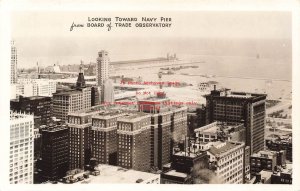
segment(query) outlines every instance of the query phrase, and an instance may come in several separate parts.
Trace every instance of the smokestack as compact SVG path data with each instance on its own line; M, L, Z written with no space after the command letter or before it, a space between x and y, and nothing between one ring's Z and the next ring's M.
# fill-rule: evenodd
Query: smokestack
M214 85L214 90L216 90L216 85Z

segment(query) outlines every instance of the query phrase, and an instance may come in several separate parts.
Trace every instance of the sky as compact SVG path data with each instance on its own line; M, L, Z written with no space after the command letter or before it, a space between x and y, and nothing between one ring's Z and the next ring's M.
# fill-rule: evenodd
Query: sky
M278 46L284 50L280 51L271 48L269 55L278 56L278 52L284 52L284 56L291 55L291 16L290 12L274 12L268 11L262 12L252 11L189 11L149 12L105 12L101 11L77 12L72 11L64 12L52 12L46 11L34 12L12 12L12 37L16 42L19 54L19 67L33 67L37 61L44 66L53 64L57 62L63 64L70 64L81 60L82 59L88 62L96 60L97 52L103 49L110 51L111 61L146 58L150 58L160 56L164 56L169 52L175 52L178 54L198 54L207 53L219 48L221 42L222 46L218 52L224 51L225 55L229 49L239 55L241 47L245 50L253 48L253 40L258 44L254 47L264 47L262 49L267 49L264 44L274 40L279 43ZM141 17L167 17L172 19L172 26L168 28L112 28L111 32L103 28L76 28L70 32L70 27L73 22L77 24L86 24L89 17L110 17L114 22L114 17L135 17L141 20ZM246 40L252 40L252 45L247 47L248 44Z

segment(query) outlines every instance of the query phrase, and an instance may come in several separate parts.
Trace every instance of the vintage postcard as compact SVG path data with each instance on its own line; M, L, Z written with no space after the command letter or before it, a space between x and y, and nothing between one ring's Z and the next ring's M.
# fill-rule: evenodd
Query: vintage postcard
M9 121L5 126L6 132L4 162L3 190L36 189L65 189L78 187L96 189L101 185L105 189L123 189L115 186L124 185L126 189L141 189L138 185L147 184L143 188L167 188L160 184L168 184L169 189L214 189L207 186L216 185L215 189L262 189L249 184L261 185L271 190L289 189L297 191L297 155L295 131L297 104L295 100L295 69L297 37L297 1L288 3L286 8L270 10L267 5L280 7L280 3L261 4L265 9L255 8L255 3L233 9L206 7L206 3L176 1L173 5L167 1L143 7L138 2L122 3L120 7L115 7L118 3L65 4L58 2L44 4L31 1L22 7L20 3L10 3L3 1L2 6L3 15L7 15L8 20L3 22L7 27L5 41L6 49L3 53L6 67L1 69L10 85L2 90L8 95L4 102L8 108ZM222 1L230 3L234 6L235 1Z

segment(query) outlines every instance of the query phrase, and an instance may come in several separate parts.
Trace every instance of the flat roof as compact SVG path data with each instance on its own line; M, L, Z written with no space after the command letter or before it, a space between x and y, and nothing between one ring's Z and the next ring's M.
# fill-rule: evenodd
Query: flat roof
M130 169L126 169L116 166L102 164L97 166L100 171L100 175L96 176L90 175L89 178L89 182L87 183L136 183L136 181L140 179L145 180L151 179L155 176L161 176L158 174L156 174L138 171ZM83 183L83 181L79 182L77 183Z
M53 93L53 95L59 95L57 96L64 95L69 95L82 93L82 91L76 90L69 90L61 92Z
M215 155L224 153L231 150L232 149L238 146L241 146L236 144L235 144L231 142L225 142L227 143L223 146L218 148L216 146L212 146L209 150L209 152L210 152ZM242 144L241 142L240 144Z
M186 178L188 175L185 173L179 172L175 170L170 170L172 171L169 171L163 174L165 174L166 175L179 177Z

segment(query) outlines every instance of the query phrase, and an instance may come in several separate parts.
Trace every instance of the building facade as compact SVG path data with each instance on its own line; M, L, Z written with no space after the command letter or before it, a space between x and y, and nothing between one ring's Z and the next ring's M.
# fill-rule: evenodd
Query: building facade
M250 172L251 176L254 176L261 171L264 170L273 172L275 167L277 164L277 156L276 152L270 151L261 151L257 153L251 155L250 160Z
M10 79L10 83L13 84L17 83L17 64L18 58L17 53L17 49L15 45L15 42L13 41L11 41L11 68L10 72L11 76Z
M49 180L54 181L59 179L65 176L68 170L69 160L69 131L66 125L58 125L51 124L42 130L42 139L41 154L41 158L42 158L40 167L41 169L41 176L44 181Z
M216 144L210 148L207 152L207 153L210 157L209 158L211 168L213 169L220 183L239 184L245 183L244 182L244 152L245 144L241 142L234 142L228 141L226 142L221 142L218 144Z
M117 119L123 115L124 115L124 113L118 112L107 112L109 113L105 113L93 116L92 121L92 125L90 135L90 141L91 145L92 157L96 159L98 163L102 164L117 165L117 149L118 145L117 134Z
M10 164L9 171L9 182L12 184L33 184L34 158L34 122L33 115L29 115L22 113L12 112L11 110L10 115L10 153L9 166Z
M17 98L20 94L21 95L25 97L38 96L43 96L52 97L52 94L56 92L56 81L49 79L37 79L23 78L19 78L16 85L16 91L15 93Z
M35 126L40 125L45 125L49 124L52 116L52 98L50 97L38 96L26 97L20 96L19 99L11 100L10 103L10 109L14 111L30 113L33 113L35 118Z
M118 165L124 168L137 170L140 171L149 171L151 166L151 143L150 145L151 137L150 139L151 131L151 116L140 112L128 114L118 119L117 125L118 131L117 129L118 145L118 156L117 154Z
M104 50L103 50L99 52L98 51L98 55L96 69L96 81L98 88L100 100L100 103L104 102L104 83L109 77L109 66L110 58L109 60L108 52Z
M258 152L264 149L264 134L266 114L266 103L265 105L266 95L264 94L260 94L237 92L232 92L228 89L216 90L215 88L210 94L205 96L206 98L206 122L207 124L211 123L215 121L222 121L230 123L243 123L246 128L246 145L251 147L251 154Z

